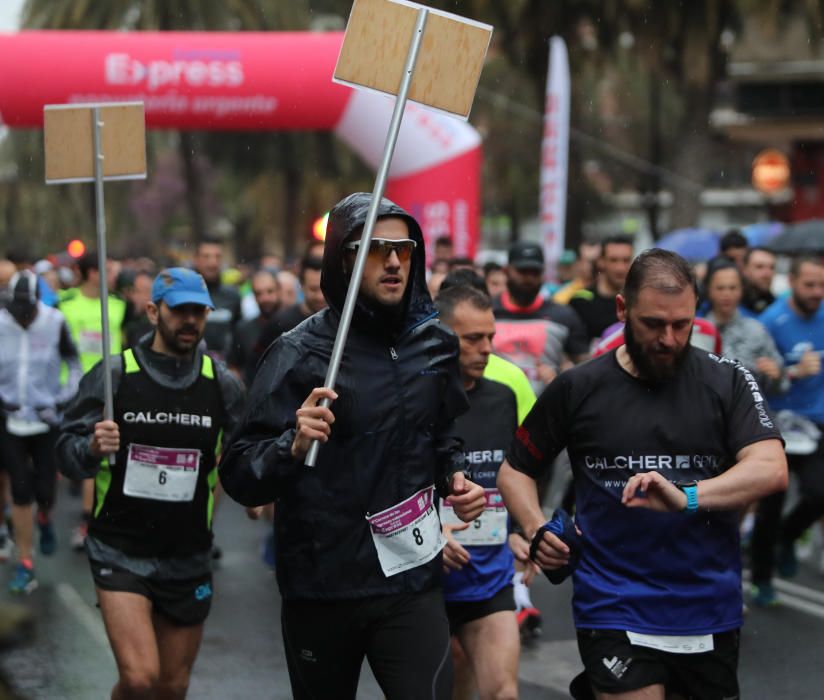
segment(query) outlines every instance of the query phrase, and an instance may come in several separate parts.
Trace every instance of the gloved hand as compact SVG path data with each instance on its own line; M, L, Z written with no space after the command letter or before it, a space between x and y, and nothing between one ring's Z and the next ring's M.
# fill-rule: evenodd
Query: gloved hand
M569 563L557 569L543 569L544 573L552 584L561 584L577 567L583 550L584 540L572 519L565 510L560 508L555 511L552 519L539 528L532 540L530 547L530 558L534 561L538 547L543 537L544 532L549 532L555 535L569 547Z

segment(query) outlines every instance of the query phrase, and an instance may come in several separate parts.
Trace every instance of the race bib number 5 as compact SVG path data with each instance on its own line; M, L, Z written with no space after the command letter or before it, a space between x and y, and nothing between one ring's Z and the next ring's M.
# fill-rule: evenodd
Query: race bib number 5
M193 500L197 483L200 461L200 451L196 449L168 448L133 444L129 444L123 491L124 495L161 501L188 502Z
M376 514L367 516L380 565L385 576L389 577L429 562L439 553L446 543L441 531L440 523L434 501L434 487L431 486L422 490L400 503Z
M486 504L483 513L476 519L466 529L453 531L452 535L461 545L482 546L503 545L508 537L507 522L508 515L501 496L497 489L485 489ZM442 523L450 525L460 525L464 522L456 515L450 501L447 499L442 501L441 514Z

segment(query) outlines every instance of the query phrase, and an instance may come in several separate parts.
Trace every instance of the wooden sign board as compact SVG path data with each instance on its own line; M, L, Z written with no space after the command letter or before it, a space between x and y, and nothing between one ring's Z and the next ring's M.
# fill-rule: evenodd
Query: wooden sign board
M102 126L100 130L104 180L146 179L146 157L144 104L140 102L117 103L48 105L44 109L45 177L47 184L52 184L94 181L94 150L92 120L92 107L98 107Z
M492 34L491 26L430 8L409 93L409 99L463 118L468 118ZM415 26L419 4L402 0L354 0L333 79L336 82L394 95L398 93L407 55Z

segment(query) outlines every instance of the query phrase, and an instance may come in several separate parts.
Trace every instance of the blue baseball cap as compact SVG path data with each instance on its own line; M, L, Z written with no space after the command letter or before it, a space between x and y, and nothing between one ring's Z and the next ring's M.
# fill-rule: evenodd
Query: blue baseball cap
M163 301L171 308L185 304L196 304L215 309L204 279L200 274L190 269L179 267L163 269L154 280L152 288L152 301L157 304Z

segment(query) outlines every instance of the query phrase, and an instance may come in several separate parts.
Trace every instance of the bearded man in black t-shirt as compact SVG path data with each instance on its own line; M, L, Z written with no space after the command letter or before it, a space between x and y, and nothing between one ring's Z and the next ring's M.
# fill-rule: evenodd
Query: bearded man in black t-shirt
M629 700L673 694L710 700L738 696L738 631L743 621L738 511L764 495L787 488L787 466L780 437L755 379L740 363L696 349L689 342L697 301L695 280L685 259L657 248L640 255L629 269L623 295L617 296L618 319L626 324L624 345L563 374L546 389L517 432L498 477L498 485L510 514L520 523L531 542L534 561L547 572L557 570L575 560L573 611L585 673L573 683L574 697L591 697L592 688L603 698L617 694ZM545 529L545 517L539 506L535 482L546 475L556 454L567 447L574 476L577 508L575 522L584 544L574 543L571 530L563 540Z

